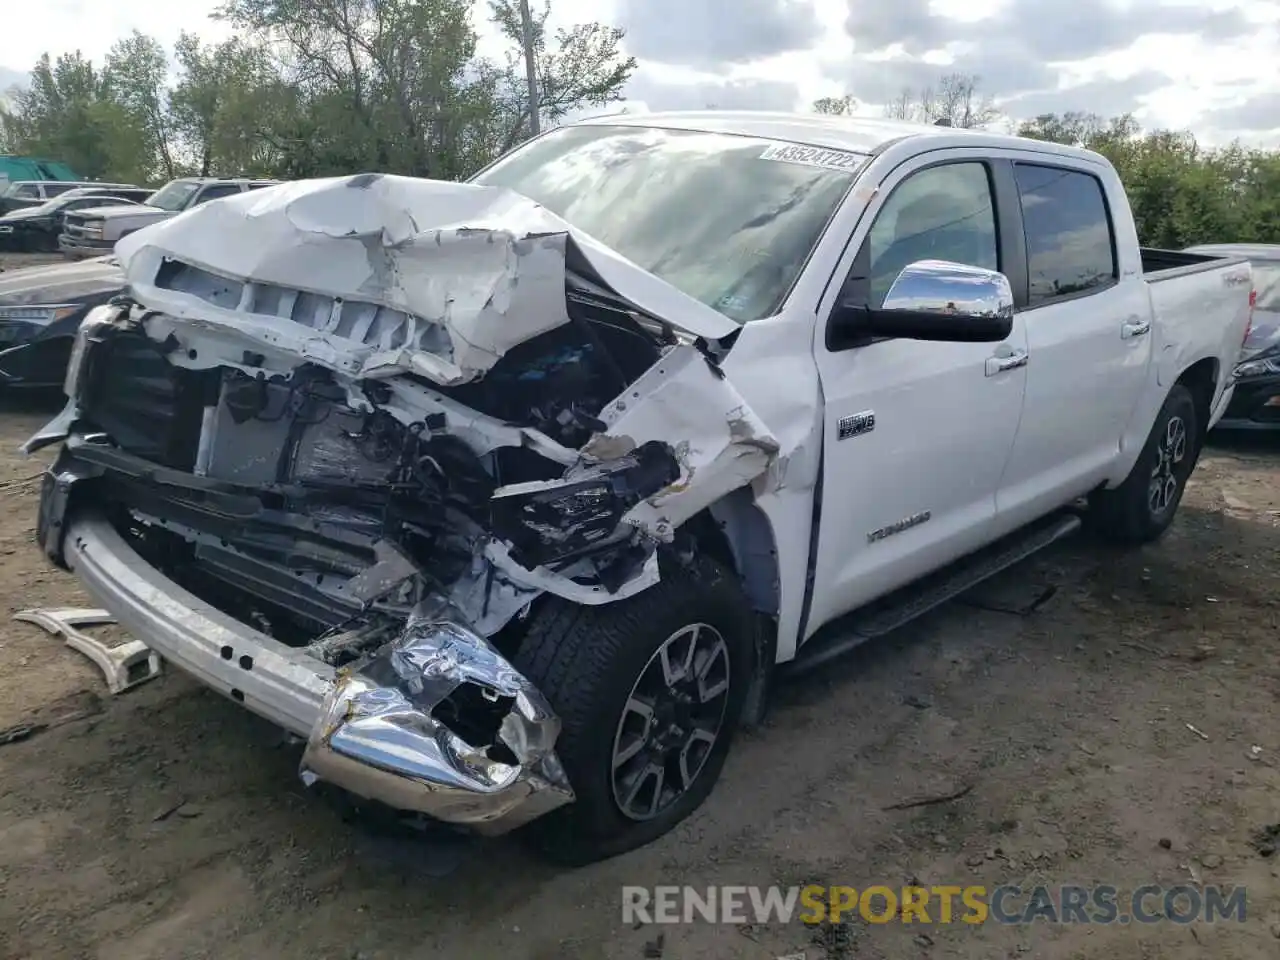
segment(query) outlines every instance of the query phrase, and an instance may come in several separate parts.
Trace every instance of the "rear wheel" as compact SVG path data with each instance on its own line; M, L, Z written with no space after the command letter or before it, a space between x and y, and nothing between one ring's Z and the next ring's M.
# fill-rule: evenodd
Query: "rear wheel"
M741 713L752 666L751 617L735 579L711 560L699 560L690 567L665 571L662 582L634 597L592 608L553 598L536 611L514 663L544 694L563 723L556 748L575 793L575 801L528 825L525 835L551 860L578 865L617 855L661 837L700 806L715 786Z
M1090 498L1090 524L1100 536L1118 543L1135 544L1150 542L1161 536L1172 522L1198 457L1203 432L1195 402L1189 390L1181 384L1175 384L1162 406L1143 449L1126 480L1117 488L1095 492Z

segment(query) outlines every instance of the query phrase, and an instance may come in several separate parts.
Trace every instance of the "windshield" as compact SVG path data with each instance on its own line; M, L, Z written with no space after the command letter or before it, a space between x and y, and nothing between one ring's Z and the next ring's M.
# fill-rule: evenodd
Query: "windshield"
M509 188L531 199L676 288L740 323L776 313L865 158L857 154L810 148L751 137L624 126L585 125L561 128L535 141L474 178L473 182Z
M146 204L172 212L181 211L190 197L198 189L198 184L193 182L180 180L171 182L147 198Z

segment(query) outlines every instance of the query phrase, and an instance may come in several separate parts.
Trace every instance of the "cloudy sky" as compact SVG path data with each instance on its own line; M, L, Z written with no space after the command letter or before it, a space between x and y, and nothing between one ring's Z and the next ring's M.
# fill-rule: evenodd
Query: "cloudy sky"
M552 0L557 22L603 19L628 28L627 46L642 64L627 94L651 108L800 108L825 95L853 94L871 115L906 87L918 88L953 70L980 76L982 86L1014 117L1077 109L1112 115L1134 110L1146 126L1187 127L1209 142L1224 143L1237 136L1259 145L1280 147L1280 0ZM44 0L36 6L39 30L11 30L0 34L0 90L21 77L44 48L56 53L77 49L98 60L116 38L138 28L171 43L184 28L216 39L226 29L204 18L217 0L187 0L163 5L155 0Z

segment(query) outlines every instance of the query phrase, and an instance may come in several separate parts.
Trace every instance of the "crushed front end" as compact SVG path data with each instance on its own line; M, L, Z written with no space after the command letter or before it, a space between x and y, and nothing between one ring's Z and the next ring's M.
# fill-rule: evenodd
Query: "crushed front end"
M43 489L37 535L49 558L76 571L90 592L136 636L171 663L306 740L301 773L371 799L491 833L511 829L574 798L554 750L560 723L544 697L512 664L530 606L547 592L584 604L607 603L647 588L659 578L658 551L679 525L719 497L764 472L778 446L718 369L704 342L646 314L589 270L569 268L573 240L560 223L528 229L540 207L511 213L512 196L459 185L360 177L296 184L213 204L140 233L118 249L130 281L129 294L93 311L79 331L67 375L68 407L27 448L64 442ZM440 207L487 226L421 227ZM524 230L497 229L487 215L496 204Z

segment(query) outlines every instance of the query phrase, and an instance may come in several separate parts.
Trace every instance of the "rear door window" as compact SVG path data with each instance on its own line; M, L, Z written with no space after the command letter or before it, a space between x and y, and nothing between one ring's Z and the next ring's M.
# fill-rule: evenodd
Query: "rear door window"
M47 197L54 197L59 195L76 187L76 184L69 183L65 184L44 184L44 195Z
M1050 166L1016 163L1014 169L1022 208L1028 263L1029 305L1033 306L1065 297L1086 294L1112 284L1118 275L1113 232L1102 183L1095 177L1085 172Z

